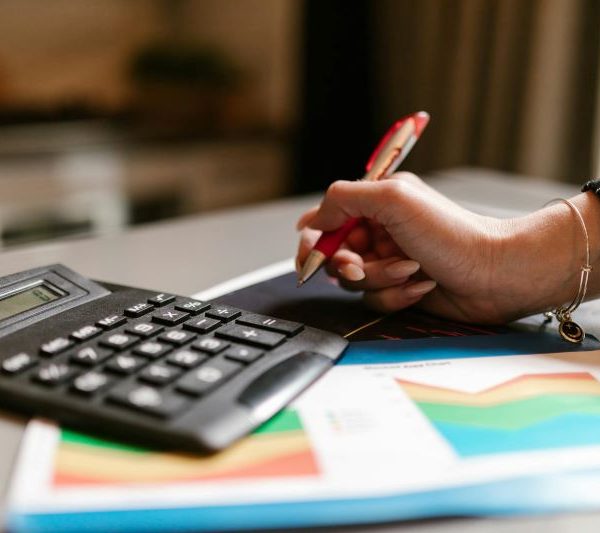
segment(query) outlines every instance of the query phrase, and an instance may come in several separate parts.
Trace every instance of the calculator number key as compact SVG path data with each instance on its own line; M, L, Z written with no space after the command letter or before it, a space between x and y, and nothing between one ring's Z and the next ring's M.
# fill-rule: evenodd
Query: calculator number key
M183 326L186 329L200 333L207 333L214 330L221 325L221 322L211 318L203 317L187 321Z
M196 395L201 395L206 393L234 375L244 367L241 364L223 359L217 359L204 364L197 369L190 372L180 380L177 385L177 389L189 394Z
M20 352L3 360L1 364L1 368L4 373L14 375L18 374L36 365L39 359L24 352Z
M276 347L286 339L286 336L281 334L262 330L257 328L253 328L239 325L228 325L216 331L215 335L224 338L267 349Z
M163 418L167 418L176 414L182 410L189 402L180 395L168 392L159 391L152 387L146 385L132 384L125 384L115 389L109 396L108 400L132 409Z
M162 334L159 338L159 340L179 346L191 341L196 338L196 335L187 331L179 330L172 330Z
M50 356L55 355L64 351L74 345L73 341L64 337L58 337L41 345L40 351L43 355Z
M304 326L300 323L278 319L258 314L247 314L237 320L237 323L252 326L292 336L296 334L302 330Z
M196 315L210 308L210 305L198 300L190 299L179 299L176 305L175 304L175 309L180 311L189 313L192 315Z
M127 328L125 332L136 335L140 337L147 338L163 331L164 327L157 324L146 322L141 322Z
M169 326L173 326L178 324L186 320L190 316L189 313L173 310L175 309L166 309L152 315L152 321Z
M50 386L54 386L67 381L77 373L77 370L73 367L64 363L50 363L43 366L34 374L33 379L39 383Z
M212 354L216 354L228 347L229 343L219 339L213 338L203 338L198 341L192 345L192 348L206 353Z
M217 305L212 309L204 314L208 317L219 320L223 322L228 322L240 316L242 311L228 306L221 305Z
M71 386L72 390L80 394L87 395L92 395L105 389L114 383L115 379L103 373L95 371L90 371L76 378Z
M204 354L189 350L183 349L170 354L166 360L167 362L178 366L187 369L192 368L207 360L208 356Z
M112 353L112 351L94 346L86 346L75 351L70 358L72 362L83 365L89 366L93 366L107 359Z
M114 333L100 340L99 344L105 347L110 348L114 350L122 350L126 349L130 347L134 344L139 341L139 338L133 335L122 333Z
M108 362L105 369L120 374L131 374L136 371L147 363L147 360L140 357L136 357L131 355L117 355Z
M86 325L75 331L70 334L70 337L76 341L82 342L90 339L98 335L102 332L102 329L96 326L92 325Z
M151 303L142 302L128 307L124 312L125 315L132 318L137 318L142 316L146 314L155 308Z
M173 347L167 344L162 343L153 341L146 341L139 345L133 352L135 354L154 359L158 358L167 353L173 349Z
M145 368L140 374L139 379L146 382L158 385L166 384L172 381L184 372L179 368L169 365L157 363L158 364L152 364Z

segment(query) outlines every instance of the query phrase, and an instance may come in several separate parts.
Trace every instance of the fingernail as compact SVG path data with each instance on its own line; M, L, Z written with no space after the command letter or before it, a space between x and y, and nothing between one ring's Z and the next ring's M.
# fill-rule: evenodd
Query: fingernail
M413 274L419 270L420 266L418 262L411 260L401 260L387 265L384 269L385 274L391 278L396 279L404 278L409 276Z
M434 280L428 280L426 281L419 282L406 288L406 293L410 296L417 296L422 295L429 292L435 288L437 284Z
M365 278L365 273L361 268L356 265L352 264L346 264L339 268L338 271L343 277L350 281L359 281Z

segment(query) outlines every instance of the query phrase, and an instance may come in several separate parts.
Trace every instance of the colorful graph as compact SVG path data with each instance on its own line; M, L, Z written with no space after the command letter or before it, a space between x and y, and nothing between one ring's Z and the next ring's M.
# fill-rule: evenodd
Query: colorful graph
M206 480L237 480L293 476L314 476L319 474L318 464L297 412L293 410L284 410L254 433L236 445L218 454L204 457L192 455L159 452L117 444L64 430L61 431L61 440L55 459L53 484L58 488L78 485L159 484L170 482L196 482Z
M575 446L600 445L600 382L587 372L569 373L525 374L478 393L472 393L439 387L403 380L397 380L404 390L439 432L452 446L459 455L465 457L489 454Z

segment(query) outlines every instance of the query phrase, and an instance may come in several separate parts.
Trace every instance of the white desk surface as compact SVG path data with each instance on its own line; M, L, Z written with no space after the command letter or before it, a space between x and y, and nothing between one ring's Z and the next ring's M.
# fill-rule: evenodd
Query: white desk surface
M191 294L252 270L294 255L297 238L294 226L299 215L318 200L316 196L291 199L140 227L112 237L78 240L65 240L4 252L0 264L0 276L51 263L63 263L84 275L95 279L182 294ZM433 186L465 206L484 213L505 216L536 209L552 198L572 196L578 192L576 187L535 180L518 180L506 174L476 169L454 169L434 175L428 180ZM547 533L577 533L600 530L600 513L570 515L502 518L430 520L379 526L346 528L342 531L390 533L455 533L488 532L517 533L543 530ZM23 419L2 415L0 419L0 486L5 494L8 487L11 471L25 423Z

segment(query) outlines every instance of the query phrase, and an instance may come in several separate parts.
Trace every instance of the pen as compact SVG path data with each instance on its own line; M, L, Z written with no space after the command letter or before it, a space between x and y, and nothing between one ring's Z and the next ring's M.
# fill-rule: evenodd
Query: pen
M361 181L376 181L392 174L406 157L427 125L430 117L428 113L421 111L402 118L393 124L381 140L366 165L366 172ZM307 282L329 258L331 258L345 240L353 228L360 222L360 218L351 218L336 230L323 233L308 256L302 267L298 277L298 288Z

